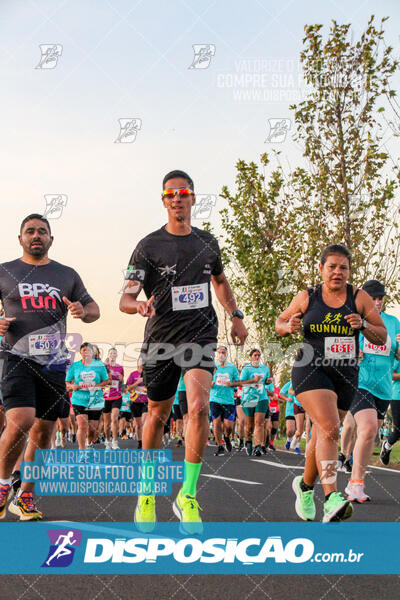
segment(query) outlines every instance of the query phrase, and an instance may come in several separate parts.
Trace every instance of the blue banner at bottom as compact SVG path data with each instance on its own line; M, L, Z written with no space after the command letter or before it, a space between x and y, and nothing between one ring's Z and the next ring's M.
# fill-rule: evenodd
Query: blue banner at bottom
M0 525L0 574L187 574L309 574L399 574L400 552L398 542L400 535L400 523L254 523L204 523L204 531L199 535L183 534L178 523L159 523L151 533L139 532L134 523L118 523L40 522L36 523L5 523Z

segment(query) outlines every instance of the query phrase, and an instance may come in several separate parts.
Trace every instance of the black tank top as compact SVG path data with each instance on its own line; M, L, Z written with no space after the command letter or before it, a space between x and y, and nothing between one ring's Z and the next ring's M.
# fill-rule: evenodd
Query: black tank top
M313 355L310 363L319 366L350 366L354 367L358 365L357 361L359 349L359 331L352 329L344 317L350 314L358 312L356 307L355 300L359 290L353 291L353 286L347 283L347 293L345 302L340 308L332 308L325 304L322 297L322 285L318 284L315 288L308 288L309 304L303 318L304 338L304 344L312 347Z

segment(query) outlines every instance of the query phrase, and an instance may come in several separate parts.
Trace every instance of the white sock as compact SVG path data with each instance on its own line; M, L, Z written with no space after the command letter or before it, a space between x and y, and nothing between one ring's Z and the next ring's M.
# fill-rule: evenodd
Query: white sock
M385 444L387 449L390 450L391 450L393 446L389 444L389 443L386 439Z
M291 442L293 438L293 436L289 437L288 436L286 441L288 442Z
M4 479L0 478L0 484L3 485L11 485L12 479L11 477L9 478Z

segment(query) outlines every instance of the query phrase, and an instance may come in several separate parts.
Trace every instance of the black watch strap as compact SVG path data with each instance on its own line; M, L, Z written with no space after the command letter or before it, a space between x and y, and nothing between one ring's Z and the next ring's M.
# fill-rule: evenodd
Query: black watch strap
M231 313L230 317L231 321L234 317L237 317L241 319L244 319L244 315L243 312L237 309Z

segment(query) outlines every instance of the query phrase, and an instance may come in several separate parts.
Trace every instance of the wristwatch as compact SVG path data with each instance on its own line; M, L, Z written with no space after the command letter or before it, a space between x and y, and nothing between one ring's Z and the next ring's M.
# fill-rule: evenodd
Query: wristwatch
M234 310L230 316L231 321L234 317L237 317L243 320L244 319L244 315L243 312L237 309L235 310Z
M362 320L362 324L360 328L358 329L361 331L365 330L367 327L367 321L364 317Z

